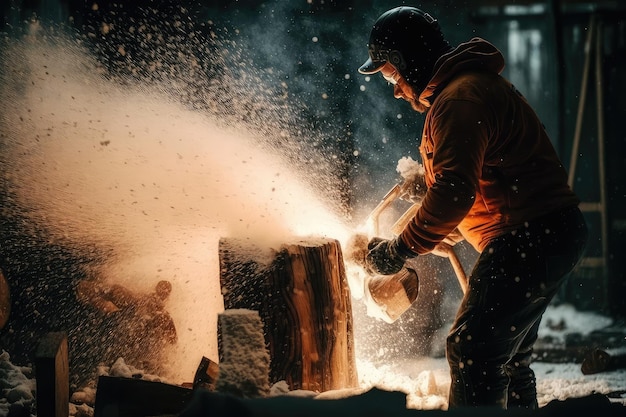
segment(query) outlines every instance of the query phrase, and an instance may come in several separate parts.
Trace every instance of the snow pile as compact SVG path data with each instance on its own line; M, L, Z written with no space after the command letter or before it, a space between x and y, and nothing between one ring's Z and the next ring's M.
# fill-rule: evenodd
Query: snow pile
M571 304L562 304L557 306L553 306L546 311L543 317L538 334L540 339L549 339L555 342L564 342L567 334L578 334L582 336L588 335L595 330L605 328L613 324L613 319L593 312L583 312L577 311Z
M586 396L594 393L611 394L613 402L620 403L626 406L626 398L625 394L626 384L626 369L590 375L582 375L580 364L569 363L565 364L557 364L538 362L531 365L537 376L537 383L538 401L540 406L544 405L553 400L564 400L568 398L576 398Z
M32 367L28 366L18 366L11 363L9 352L4 351L0 352L0 417L5 417L10 415L21 416L31 415L36 417L36 404L35 400L36 390L36 382ZM70 398L69 411L70 416L82 417L93 416L96 394L96 380L91 382L72 393ZM159 376L147 373L130 365L126 364L123 358L119 358L110 366L100 365L96 371L96 377L107 376L140 379L158 382L172 383Z
M374 361L359 359L357 363L361 385L365 387L374 387L407 393L407 407L418 409L447 409L448 404L447 400L450 383L449 369L445 358L417 357L394 359L384 362L379 358ZM626 368L590 375L583 375L580 363L553 363L541 361L533 363L532 367L536 374L539 406L544 406L551 401L586 396L594 393L611 394L611 401L626 405ZM594 312L578 311L570 304L550 305L544 315L539 331L540 341L549 340L558 348L565 345L565 341L569 336L576 335L585 336L614 325L613 319ZM626 354L626 348L606 350L612 354ZM563 356L568 354L563 350Z
M426 358L414 358L382 365L378 365L360 359L357 363L361 385L368 388L376 387L384 389L403 392L407 394L407 408L430 410L435 409L446 409L450 381L447 366L442 359Z
M10 354L3 350L0 354L0 416L8 416L10 411L12 415L23 415L24 412L30 411L34 400L34 393L36 384L31 367L13 365L10 361Z

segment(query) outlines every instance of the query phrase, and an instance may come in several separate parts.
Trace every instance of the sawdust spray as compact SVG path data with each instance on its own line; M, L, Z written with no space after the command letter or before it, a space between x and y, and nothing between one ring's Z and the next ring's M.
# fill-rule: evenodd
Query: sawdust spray
M145 83L132 68L127 75L113 77L79 39L32 24L30 35L4 41L4 62L12 62L0 79L2 126L1 182L28 223L45 229L49 242L80 250L90 247L99 252L85 268L98 280L122 284L135 291L150 292L158 280L169 280L174 287L167 307L176 324L179 340L169 362L172 378L189 382L202 355L217 359L216 316L223 308L219 286L218 239L227 236L247 237L269 246L280 244L288 236L321 235L345 240L348 230L334 208L341 204L331 193L319 193L319 187L332 191L342 184L325 155L292 138L289 124L276 119L290 119L285 110L264 102L255 94L256 105L263 105L263 120L253 120L255 113L238 105L238 99L254 93L251 86L263 88L262 83L249 74L210 85L213 80L171 70L168 77ZM203 102L201 106L180 100L185 94ZM187 85L200 81L203 88L189 91ZM227 97L231 106L223 105ZM162 67L170 64L156 61Z

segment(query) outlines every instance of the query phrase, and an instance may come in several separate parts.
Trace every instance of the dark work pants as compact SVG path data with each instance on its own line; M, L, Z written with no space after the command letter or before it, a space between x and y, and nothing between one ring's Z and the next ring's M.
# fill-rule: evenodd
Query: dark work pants
M481 254L470 276L468 290L463 299L447 339L446 352L451 374L449 407L494 406L504 408L537 408L535 376L530 367L531 357L541 317L567 275L581 258L587 239L587 228L582 214L578 208L569 208L535 219L512 233L508 233L491 241Z

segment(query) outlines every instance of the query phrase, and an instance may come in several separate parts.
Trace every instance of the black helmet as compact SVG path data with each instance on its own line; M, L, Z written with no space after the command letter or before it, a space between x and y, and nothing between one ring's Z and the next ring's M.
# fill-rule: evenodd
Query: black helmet
M452 50L449 43L445 40L438 23L433 17L421 10L413 7L400 6L387 11L378 18L371 31L368 44L369 58L359 69L359 73L370 74L378 72L385 63L389 62L394 66L407 82L420 91L424 89L430 79L435 63L440 56Z

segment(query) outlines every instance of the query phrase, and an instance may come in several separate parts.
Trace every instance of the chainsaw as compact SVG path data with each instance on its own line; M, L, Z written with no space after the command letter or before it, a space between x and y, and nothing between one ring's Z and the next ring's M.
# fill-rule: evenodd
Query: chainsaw
M410 177L392 187L367 217L365 223L370 235L363 233L356 233L347 243L346 258L358 265L365 271L364 294L367 300L371 300L378 310L374 315L390 323L394 322L411 306L418 296L419 280L417 273L411 266L409 260L399 273L391 275L371 275L365 268L365 259L369 250L368 245L371 238L380 235L380 216L400 198L414 203L399 217L391 227L390 231L394 236L398 236L415 215L421 206L421 201L425 193L425 186L423 182L418 181L417 189L422 183L421 192L415 193L416 183L415 177ZM460 232L456 230L437 245L432 254L447 258L450 262L463 293L467 292L467 276L453 246L462 239ZM368 303L368 307L372 307L372 303ZM407 198L408 193L413 198Z

